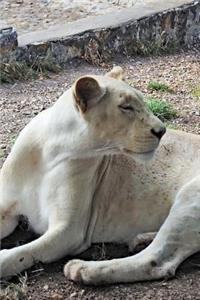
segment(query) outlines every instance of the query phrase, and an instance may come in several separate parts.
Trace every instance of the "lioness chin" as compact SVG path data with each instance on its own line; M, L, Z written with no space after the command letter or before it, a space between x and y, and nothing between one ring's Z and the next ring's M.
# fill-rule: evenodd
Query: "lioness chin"
M5 249L0 252L0 271L2 277L11 276L32 266L36 261L51 262L67 255L75 255L87 249L92 243L104 242L127 243L132 250L141 240L154 239L149 246L138 254L126 258L100 262L73 260L66 264L64 271L67 278L87 284L96 284L159 279L167 276L173 276L179 264L189 256L200 250L200 137L176 131L166 131L164 125L146 107L141 93L122 81L123 74L120 67L116 67L104 76L84 76L78 79L69 90L64 93L54 105L34 118L21 132L0 173L0 234L2 239L12 233L18 223L18 215L27 216L32 229L41 236L30 243L10 249ZM146 161L153 156L152 160Z

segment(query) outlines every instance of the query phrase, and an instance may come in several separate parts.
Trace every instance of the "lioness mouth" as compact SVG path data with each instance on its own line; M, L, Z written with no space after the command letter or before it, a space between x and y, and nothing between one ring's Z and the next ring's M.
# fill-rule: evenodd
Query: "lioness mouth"
M132 155L137 155L135 154L139 155L142 154L140 155L153 154L155 151L155 149L153 150L141 152L137 152L130 150L129 150L125 148L124 147L123 151L125 154Z

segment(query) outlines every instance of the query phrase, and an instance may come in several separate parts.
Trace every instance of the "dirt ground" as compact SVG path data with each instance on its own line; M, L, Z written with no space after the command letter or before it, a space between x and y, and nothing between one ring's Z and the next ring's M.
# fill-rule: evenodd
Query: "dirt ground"
M27 272L27 277L24 294L24 299L40 300L45 299L140 299L166 300L168 299L175 300L200 299L200 252L186 261L179 269L175 278L169 281L148 282L133 284L123 284L104 287L87 287L78 285L71 282L67 281L62 272L64 264L69 258L66 257L58 262L47 265L41 264L35 266ZM195 91L200 85L199 71L200 69L200 54L193 52L188 52L170 56L166 56L150 58L133 58L128 60L122 59L114 63L123 66L127 73L126 79L129 83L138 88L146 94L160 99L164 99L171 103L177 110L179 116L173 120L171 126L190 132L200 134L200 100L196 95ZM8 154L19 132L37 113L50 106L74 80L79 76L88 73L105 73L106 69L97 68L82 63L76 62L65 71L57 75L53 75L47 79L41 78L35 81L23 82L16 82L15 84L3 85L0 88L0 167ZM122 257L128 255L128 251L125 246L103 245L95 245L80 257L88 259L101 259L117 257ZM3 241L2 247L7 248L24 243L34 238L25 227L21 225L13 235ZM160 92L150 91L147 87L148 83L152 80L165 83L171 88L172 92ZM7 298L2 296L2 299L15 299L11 294ZM19 283L19 279L15 278L11 282ZM2 288L7 284L2 283Z
M148 0L80 0L13 0L0 0L0 13L1 11L0 25L5 24L10 26L14 26L19 34L31 31L46 29L51 26L65 23L73 21L90 16L100 15L108 13L117 11L122 8L133 6L136 2L145 1L150 1Z

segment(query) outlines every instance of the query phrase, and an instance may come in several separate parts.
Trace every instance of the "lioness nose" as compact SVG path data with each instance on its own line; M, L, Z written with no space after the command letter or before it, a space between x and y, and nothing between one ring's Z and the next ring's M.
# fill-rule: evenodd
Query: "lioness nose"
M160 140L165 133L166 132L166 128L165 127L161 127L157 130L158 129L151 129L151 133L154 135Z

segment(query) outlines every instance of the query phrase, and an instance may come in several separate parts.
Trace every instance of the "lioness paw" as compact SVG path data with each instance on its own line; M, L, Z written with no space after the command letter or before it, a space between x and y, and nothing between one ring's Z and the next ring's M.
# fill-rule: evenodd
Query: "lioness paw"
M115 261L91 261L75 260L71 260L65 265L64 270L64 274L66 278L75 282L83 283L87 285L102 285L107 284L112 282L112 276L116 276L115 269Z
M107 283L101 279L101 275L104 268L102 268L100 264L104 262L87 261L79 260L71 260L65 265L64 270L64 274L66 278L75 282L87 284L85 285L97 285Z
M152 242L155 237L157 233L158 232L151 232L147 233L139 234L130 242L129 243L129 253L138 252L142 250L146 247Z
M84 282L84 273L88 272L87 271L87 269L85 265L87 263L81 260L76 260L76 259L68 262L64 267L64 274L66 278L75 282Z

